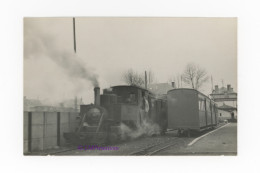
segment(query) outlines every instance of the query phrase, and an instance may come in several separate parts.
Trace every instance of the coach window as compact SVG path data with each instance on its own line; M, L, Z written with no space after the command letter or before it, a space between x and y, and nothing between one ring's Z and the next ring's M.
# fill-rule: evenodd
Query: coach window
M210 112L211 108L210 110L210 103L211 102L207 101L206 102L207 106L206 104L207 110L208 111Z
M204 105L204 100L199 100L199 110L204 111L205 110Z

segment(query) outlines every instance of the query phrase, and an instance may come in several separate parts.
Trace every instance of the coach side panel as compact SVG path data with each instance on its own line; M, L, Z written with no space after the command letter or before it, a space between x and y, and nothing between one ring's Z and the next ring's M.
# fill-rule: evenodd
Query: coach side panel
M167 96L168 106L168 128L173 129L181 128L186 129L194 129L198 130L199 128L198 106L198 95L196 91L194 90L173 90L168 92Z
M205 96L204 96L200 94L198 96L198 102L199 112L199 116L200 128L206 127L207 125L207 117L205 105Z

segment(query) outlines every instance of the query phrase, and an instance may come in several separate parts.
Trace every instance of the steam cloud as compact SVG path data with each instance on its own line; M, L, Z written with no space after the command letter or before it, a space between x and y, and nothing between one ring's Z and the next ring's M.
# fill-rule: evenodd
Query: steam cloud
M147 136L158 135L160 134L160 129L159 125L151 122L143 122L143 124L135 130L130 129L128 126L123 123L120 124L121 135L121 139L123 140L128 139L135 139L142 136L147 135Z

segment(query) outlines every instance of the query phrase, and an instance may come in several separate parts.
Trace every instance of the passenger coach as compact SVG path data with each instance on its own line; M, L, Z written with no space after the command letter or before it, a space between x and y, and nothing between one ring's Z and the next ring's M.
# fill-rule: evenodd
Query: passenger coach
M178 134L186 134L189 136L191 131L200 131L206 128L211 128L217 126L218 122L217 112L216 105L211 99L198 91L193 89L175 89L168 91L167 97L168 107L168 128L178 130Z

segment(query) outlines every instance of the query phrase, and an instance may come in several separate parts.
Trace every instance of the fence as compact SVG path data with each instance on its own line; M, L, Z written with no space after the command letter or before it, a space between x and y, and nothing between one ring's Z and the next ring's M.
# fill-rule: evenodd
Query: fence
M77 112L24 112L24 153L26 153L38 151L42 151L47 149L51 149L57 147L64 146L66 143L62 133L67 132L71 132L75 131L80 121L75 117L79 116Z

